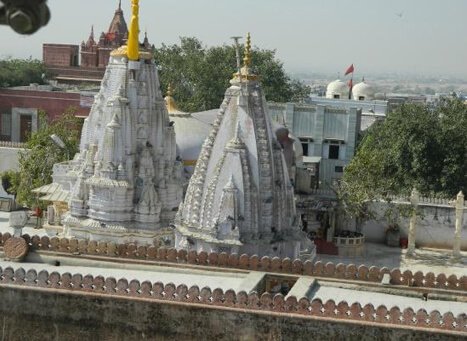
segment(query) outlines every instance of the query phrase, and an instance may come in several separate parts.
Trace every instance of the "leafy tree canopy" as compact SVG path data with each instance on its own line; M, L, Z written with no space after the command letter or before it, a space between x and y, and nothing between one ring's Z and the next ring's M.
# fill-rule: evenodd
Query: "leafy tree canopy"
M33 83L43 84L44 80L42 75L46 74L46 69L44 65L41 61L34 59L13 59L9 58L7 59L0 60L0 87L8 87L26 85Z
M20 153L19 160L19 171L16 177L12 177L12 186L10 189L17 194L16 200L20 203L30 207L38 206L37 195L32 190L52 182L52 170L54 164L65 161L69 157L73 157L78 150L79 136L79 119L72 115L75 109L71 108L59 118L51 122L47 122L44 112L39 115L39 126L38 131L32 133L26 144L26 150ZM65 143L65 148L61 148L55 144L51 137L52 134L56 134Z
M452 198L461 190L465 193L467 189L467 144L465 138L467 134L467 106L459 99L446 99L435 107L431 107L413 104L404 105L387 116L385 121L377 122L365 133L359 145L356 155L346 168L339 190L339 194L347 209L357 217L365 215L366 203L376 198L387 198L391 195L409 195L414 187L424 196L440 196Z
M181 44L167 45L163 44L161 48L155 50L155 59L159 69L162 89L167 89L170 82L175 90L174 96L180 109L189 112L207 110L219 107L223 99L225 91L229 85L229 81L236 69L236 52L234 47L226 45L207 48L198 39L190 37L181 37ZM255 73L259 75L267 100L279 102L294 101L301 101L310 94L310 88L297 80L293 80L285 73L283 65L275 56L275 51L253 48L252 53L252 67Z

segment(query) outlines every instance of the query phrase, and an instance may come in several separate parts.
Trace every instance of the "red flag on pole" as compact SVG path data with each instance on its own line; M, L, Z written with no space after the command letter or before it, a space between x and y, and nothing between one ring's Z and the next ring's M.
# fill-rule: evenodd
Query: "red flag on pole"
M354 66L352 63L347 69L345 73L345 75L347 75L354 72Z
M350 79L348 82L348 86L351 90L353 87L353 79Z

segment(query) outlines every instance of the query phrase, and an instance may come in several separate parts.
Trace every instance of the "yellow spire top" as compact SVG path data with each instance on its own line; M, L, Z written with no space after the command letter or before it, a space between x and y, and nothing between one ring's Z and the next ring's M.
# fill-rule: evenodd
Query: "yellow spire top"
M124 45L116 49L111 52L111 56L116 57L126 57L130 61L139 61L140 59L151 60L153 56L152 50L148 49L149 44L147 41L146 47L140 51L139 48L139 0L132 0L132 13L129 32L128 31L128 36L127 45ZM146 44L146 38L145 41Z
M251 56L251 37L249 31L247 34L244 52L243 65L244 66L240 69L240 73L238 72L233 75L234 76L231 82L233 84L238 82L254 80L257 80L258 78L255 74L251 73L250 74Z
M251 64L251 39L250 32L247 33L244 55L243 61L244 63L244 67L249 67Z
M172 84L170 83L169 83L167 91L167 96L172 96L173 94Z
M179 110L175 101L173 97L172 98L173 93L173 89L171 83L169 83L167 90L166 97L164 98L166 103L166 107L169 114L174 113L179 111Z
M128 34L127 51L127 56L129 60L135 61L139 60L139 4L139 0L132 0L132 13L129 32Z

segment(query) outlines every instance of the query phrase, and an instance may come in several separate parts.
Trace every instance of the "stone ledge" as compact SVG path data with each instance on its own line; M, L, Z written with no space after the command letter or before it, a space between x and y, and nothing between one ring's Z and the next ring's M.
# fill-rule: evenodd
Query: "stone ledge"
M449 312L442 315L436 310L429 313L423 309L416 311L410 308L402 310L396 306L389 308L383 305L376 307L371 304L361 306L358 302L351 305L344 301L337 303L332 300L324 302L318 299L310 300L293 296L285 297L281 294L272 295L266 292L259 296L255 291L248 294L244 291L236 292L232 290L212 289L206 286L200 290L198 286L193 286L189 288L183 284L176 286L172 283L164 284L160 282L152 283L148 281L128 280L124 278L117 280L112 277L105 278L101 276L96 276L65 273L61 275L56 272L39 271L9 268L0 269L0 287L8 287L20 290L35 290L50 291L63 294L109 296L134 300L147 300L160 301L164 303L195 305L218 309L240 310L244 312L272 314L284 314L290 316L306 318L321 318L325 320L384 326L393 328L429 330L435 333L443 333L447 332L465 336L467 332L467 315L463 314L456 316Z
M442 273L436 275L431 272L425 274L420 271L413 273L409 270L403 271L399 269L380 268L375 266L348 264L350 265L340 264L307 261L303 262L298 259L292 260L288 258L281 259L277 257L272 258L265 256L260 258L256 255L199 252L191 251L142 246L135 244L120 244L52 237L54 238L23 235L29 246L31 251L38 250L58 252L69 254L81 254L130 259L135 259L197 265L238 269L242 270L272 272L300 275L380 283L385 273L391 275L390 283L396 286L401 285L419 288L432 288L462 292L467 292L467 276L458 277L454 275L448 276ZM0 248L12 236L8 233L0 234Z

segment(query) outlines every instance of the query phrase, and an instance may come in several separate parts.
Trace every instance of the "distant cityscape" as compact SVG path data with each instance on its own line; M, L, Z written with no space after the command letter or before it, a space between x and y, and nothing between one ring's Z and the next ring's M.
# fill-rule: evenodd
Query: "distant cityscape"
M467 77L455 76L433 76L409 74L385 73L371 73L363 75L357 71L355 74L354 82L358 82L364 77L366 81L375 88L376 93L391 93L410 94L429 95L455 93L461 95L467 94ZM310 72L304 71L302 72L292 72L291 76L296 79L300 80L312 87L312 92L317 93L320 89L323 90L329 82L339 78L342 74L334 73Z

